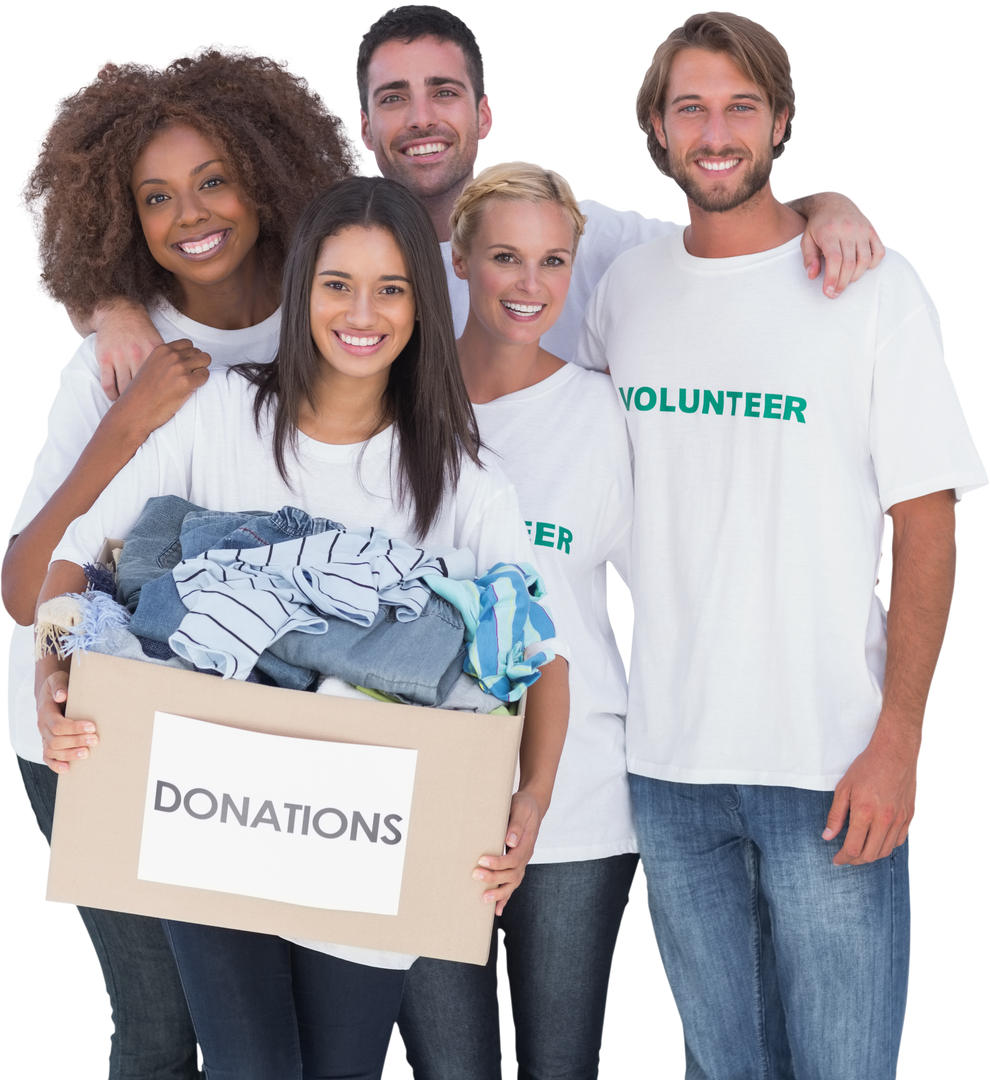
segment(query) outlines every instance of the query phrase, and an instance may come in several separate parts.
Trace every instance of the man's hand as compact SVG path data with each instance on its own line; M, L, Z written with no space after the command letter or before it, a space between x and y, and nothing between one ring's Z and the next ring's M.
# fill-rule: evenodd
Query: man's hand
M843 846L833 859L834 864L864 864L887 856L905 840L914 811L917 763L926 701L945 630L953 587L955 556L954 533L954 492L946 489L895 504L888 509L893 522L891 595L887 623L887 650L882 707L873 736L837 786L822 839L831 840L839 833L848 815L849 827Z
M164 341L143 306L118 297L95 308L90 321L96 333L96 352L101 374L101 385L109 400L116 400L123 392L154 349Z
M481 857L473 876L491 886L484 894L485 902L496 902L495 914L500 916L512 892L521 884L528 863L533 853L539 829L540 815L537 801L532 795L519 791L513 797L505 842L508 852L501 856L486 855Z
M809 279L815 279L821 272L823 258L825 265L823 292L829 298L837 298L851 282L857 281L867 269L875 268L884 257L885 249L872 225L852 201L837 193L821 193L796 200L788 205L809 220L800 245Z
M832 860L835 865L860 865L888 857L895 847L904 843L915 810L916 768L920 744L903 745L881 734L879 729L867 747L854 761L836 788L823 839L831 840L840 832L848 817L849 827L842 847Z

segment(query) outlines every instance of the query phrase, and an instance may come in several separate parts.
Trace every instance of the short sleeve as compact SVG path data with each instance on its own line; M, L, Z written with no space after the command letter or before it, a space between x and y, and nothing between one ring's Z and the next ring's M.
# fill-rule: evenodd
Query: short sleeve
M607 279L598 284L587 306L581 328L574 362L584 368L605 373L609 365L599 316L603 305L602 300L607 284Z
M83 340L76 353L62 372L59 387L49 413L46 440L35 464L31 479L11 527L11 536L21 532L44 507L69 474L111 405L102 388L94 349L95 335Z
M942 490L955 489L956 496L986 484L987 479L944 360L938 316L916 273L904 260L890 252L895 259L881 286L877 324L877 337L870 421L870 446L883 511L897 503Z

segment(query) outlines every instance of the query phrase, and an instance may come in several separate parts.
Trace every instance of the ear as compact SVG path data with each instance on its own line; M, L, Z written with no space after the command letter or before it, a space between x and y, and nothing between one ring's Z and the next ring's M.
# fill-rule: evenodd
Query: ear
M778 116L774 120L772 145L777 146L781 141L785 132L787 122L789 115L789 110L785 107Z
M360 127L362 140L367 149L373 150L373 145L370 127L370 121L365 113L362 109L360 113L361 120Z
M456 251L452 250L452 267L456 276L462 280L466 280L468 276L467 271L466 262L463 256Z
M663 128L662 118L656 113L651 113L650 120L657 139L663 148L667 149L666 137Z
M487 95L483 95L478 104L478 114L479 124L478 139L484 139L491 130L492 122L492 115L488 100Z

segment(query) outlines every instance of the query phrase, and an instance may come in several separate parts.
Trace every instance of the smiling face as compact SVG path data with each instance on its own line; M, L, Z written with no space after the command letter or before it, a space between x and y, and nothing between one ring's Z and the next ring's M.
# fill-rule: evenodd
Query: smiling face
M547 201L531 203L519 200L493 199L487 205L469 253L453 255L455 274L469 282L472 313L493 337L506 342L524 344L536 341L549 330L559 316L565 302L570 281L575 239L573 222L560 205Z
M379 169L385 177L397 181L425 200L456 190L472 175L479 141L487 135L492 122L486 96L476 103L462 51L458 44L427 35L408 43L397 40L387 41L372 53L368 70L368 114L362 113L361 130L364 144L374 152Z
M237 185L233 183L222 151L192 127L176 123L151 139L132 169L131 188L148 248L156 261L179 279L187 298L197 289L217 285L239 272L246 272L245 259L254 253L259 231L258 213L245 202Z
M391 233L383 229L351 226L323 240L316 261L310 297L310 321L312 337L318 351L329 366L326 376L332 379L376 379L383 389L387 385L389 368L410 339L414 328L416 311L412 285L404 256Z
M658 115L651 118L658 141L669 151L669 167L675 181L701 210L719 213L737 208L766 187L770 175L773 149L783 138L787 117L786 110L777 117L772 116L766 93L745 74L728 55L690 47L677 54L672 63L662 124Z

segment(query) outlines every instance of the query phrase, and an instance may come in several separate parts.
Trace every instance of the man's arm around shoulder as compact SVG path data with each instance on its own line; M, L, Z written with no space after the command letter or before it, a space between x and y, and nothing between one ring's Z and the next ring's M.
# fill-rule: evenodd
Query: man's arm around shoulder
M89 314L67 307L67 312L74 328L82 336L97 335L96 354L100 367L102 388L110 400L116 400L134 377L152 351L164 342L143 305L122 297L117 297L100 304Z

